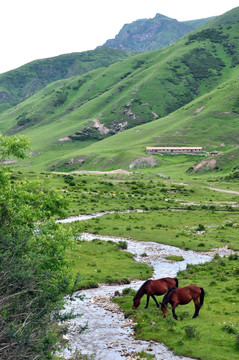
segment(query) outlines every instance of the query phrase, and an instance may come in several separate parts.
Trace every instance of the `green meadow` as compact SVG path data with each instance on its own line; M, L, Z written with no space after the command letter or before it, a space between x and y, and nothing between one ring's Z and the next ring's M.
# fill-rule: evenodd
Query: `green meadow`
M133 255L127 252L122 252L119 245L109 241L105 242L97 239L90 242L84 241L77 241L70 252L70 257L72 265L71 272L74 278L79 277L77 284L78 284L77 288L80 289L96 287L101 283L114 284L130 284L130 281L137 278L142 279L146 279L152 276L153 271L150 267L143 263L136 263L133 258Z
M73 215L80 213L93 213L99 211L114 211L111 213L85 221L78 221L61 226L69 227L76 238L83 232L96 233L96 240L89 242L77 240L70 251L71 264L70 271L75 277L79 273L78 289L98 286L99 283L118 284L125 284L125 289L120 296L114 298L124 311L126 317L131 317L135 322L134 330L136 338L162 342L177 354L207 360L237 359L239 352L239 319L238 315L239 287L238 277L239 269L239 259L237 255L230 255L227 259L216 256L212 262L195 266L189 265L186 270L178 273L180 287L192 284L204 287L205 299L199 315L196 319L191 319L194 311L193 303L183 306L177 306L176 311L179 321L173 319L170 305L168 305L167 317L163 318L161 310L156 309L154 302L150 302L148 310L143 308L144 298L138 310L132 310L134 290L130 289L130 281L134 279L144 280L152 275L152 269L142 263L136 263L131 254L127 253L127 245L97 240L97 234L111 235L143 241L152 241L201 252L224 246L239 251L238 238L239 233L238 212L238 195L211 190L208 187L238 191L238 179L229 180L216 174L198 177L181 173L178 177L165 179L149 169L143 171L131 174L103 174L99 175L81 174L70 174L64 175L43 173L39 175L56 189L60 190L70 203L68 214ZM179 257L169 258L170 261L182 261ZM123 210L132 210L128 213L122 213ZM142 208L143 212L136 211ZM126 249L123 253L120 248Z
M190 284L194 284L204 288L205 292L204 303L197 318L191 319L194 312L194 306L192 302L186 305L176 307L177 321L172 318L171 305L168 305L167 316L168 317L164 318L160 309L157 309L153 301L149 305L148 309L144 309L142 305L136 310L132 310L132 298L136 292L128 288L124 290L123 295L114 299L123 309L126 317L130 317L137 323L134 328L136 338L158 341L165 344L177 354L200 359L211 360L221 360L238 359L239 349L239 319L238 315L239 295L239 282L238 278L239 270L239 257L233 255L228 258L221 258L217 257L211 262L202 265L192 266L188 266L186 270L178 273L179 285L181 287Z
M65 190L64 195L70 202L69 214L85 213L101 211L117 211L97 218L63 225L71 228L76 237L83 232L102 234L134 239L140 241L152 241L197 251L209 251L214 248L227 246L232 249L239 250L238 239L239 230L238 217L238 195L211 190L209 187L238 191L238 180L228 181L217 174L197 177L180 173L177 179L160 177L157 172L143 171L129 175L121 174L104 174L100 175L78 174L65 175L53 174L49 177L46 173L40 174L56 188ZM167 318L163 318L161 311L156 309L154 302L151 302L148 309L144 309L142 304L136 311L131 309L135 291L130 289L130 280L135 279L146 279L152 275L152 270L145 264L136 263L128 252L121 252L120 246L111 242L104 243L98 239L91 242L77 241L70 253L72 261L71 274L80 273L79 288L95 287L99 283L125 283L125 289L120 296L113 299L123 308L126 317L131 317L136 323L134 329L136 338L162 342L179 355L211 360L237 359L239 352L239 322L238 318L239 286L238 278L239 260L238 255L232 255L227 258L216 257L213 261L202 265L188 266L187 270L177 273L180 286L194 284L205 287L205 301L198 318L191 319L194 309L193 303L183 306L178 306L176 310L179 320L173 320L170 304L168 308ZM175 257L170 261L180 261L183 259ZM120 213L124 210L131 210L131 213ZM78 203L77 193L81 198L81 204ZM136 212L140 208L144 212Z
M152 276L153 270L144 263L137 263L127 251L127 240L119 244L97 240L97 234L113 235L143 241L152 241L200 252L226 246L231 249L239 251L238 238L239 233L238 212L239 199L238 197L239 185L236 171L224 173L220 171L198 174L185 171L190 167L191 158L184 155L185 163L179 164L176 157L167 157L171 165L163 170L159 167L142 169L134 172L106 173L93 174L87 173L59 173L39 172L15 169L11 174L11 182L21 181L25 178L33 179L40 178L47 187L55 189L68 204L65 216L106 212L103 216L83 221L59 225L69 229L75 240L68 251L69 259L69 272L77 280L73 286L73 290L95 287L102 283L113 284L125 284L125 289L119 297L115 298L125 312L126 317L132 317L136 323L134 330L137 338L162 342L178 354L207 360L237 359L239 352L239 327L238 314L239 288L238 277L239 261L237 255L226 258L216 258L211 263L195 266L188 266L187 270L178 274L180 286L191 284L203 286L206 294L205 301L198 318L192 320L193 305L179 306L176 311L180 320L175 321L172 317L169 305L166 320L152 302L146 311L142 305L135 311L131 310L134 291L130 289L130 282L135 279L144 280ZM96 240L90 242L78 240L82 232L95 233ZM169 261L182 261L182 257L169 258Z

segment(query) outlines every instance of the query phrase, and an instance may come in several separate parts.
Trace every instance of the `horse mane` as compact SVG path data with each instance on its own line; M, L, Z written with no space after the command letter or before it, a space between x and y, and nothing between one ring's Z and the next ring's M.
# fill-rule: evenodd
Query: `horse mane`
M178 280L179 279L175 278L174 279L176 283L176 287L178 288Z
M173 289L174 290L178 288L174 287L173 288L169 288L165 295L164 296L162 301L161 304L162 305L164 306L165 304L166 306L169 300L169 295Z
M142 289L152 280L149 279L145 281L141 286L134 297L134 300L136 300L139 296L142 291Z

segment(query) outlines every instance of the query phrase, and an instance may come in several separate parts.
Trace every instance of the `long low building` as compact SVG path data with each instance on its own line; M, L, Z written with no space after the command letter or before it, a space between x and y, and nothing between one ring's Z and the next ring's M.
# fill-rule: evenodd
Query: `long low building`
M146 147L146 150L147 154L202 154L202 147Z

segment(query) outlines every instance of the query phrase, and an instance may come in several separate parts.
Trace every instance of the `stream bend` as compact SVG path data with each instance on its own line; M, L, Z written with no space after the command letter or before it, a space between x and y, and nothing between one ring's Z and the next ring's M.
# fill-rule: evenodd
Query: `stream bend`
M77 351L92 357L95 360L120 360L124 359L129 360L134 358L133 354L137 352L144 351L155 355L156 360L190 360L186 357L176 356L162 344L156 342L136 340L132 329L134 325L130 319L125 319L123 313L116 304L113 304L109 299L114 296L116 291L121 292L127 285L101 285L97 288L89 289L75 293L72 299L67 298L64 312L69 313L80 314L74 318L63 323L68 328L68 332L65 336L68 346L59 353L64 359L68 359ZM150 242L144 242L110 236L97 235L88 233L83 233L80 239L90 241L96 238L105 241L110 240L116 242L124 240L128 243L127 251L132 253L136 261L143 261L154 268L154 273L152 278L171 277L176 277L178 271L186 269L187 264L198 264L210 261L216 253L222 256L228 255L233 252L225 248L216 249L212 252L208 253L199 253L192 251L187 251L176 247ZM166 259L170 255L182 256L185 260L177 262L173 262ZM142 281L135 281L130 283L130 287L136 290L142 285ZM85 220L85 215L76 218L66 219L58 222L65 222ZM90 215L93 217L102 216L107 213L99 213ZM148 256L141 257L141 253L146 253ZM85 296L83 302L81 296Z

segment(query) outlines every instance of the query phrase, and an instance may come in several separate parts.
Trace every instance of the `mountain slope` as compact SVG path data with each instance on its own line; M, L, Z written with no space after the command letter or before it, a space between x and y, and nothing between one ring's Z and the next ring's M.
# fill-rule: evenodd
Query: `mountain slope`
M214 155L213 169L219 170L223 169L230 171L238 167L239 147L239 95L238 91L239 85L239 71L235 69L230 80L220 85L211 92L202 96L169 115L163 118L130 129L96 142L81 142L68 142L64 144L56 143L48 148L44 142L49 142L47 128L42 130L40 143L39 140L39 132L31 132L32 149L40 152L40 156L32 156L25 161L22 166L28 166L56 171L68 171L80 169L93 170L108 170L120 168L130 169L140 167L156 165L166 167L174 161L171 156L146 155L146 146L201 146L208 152L217 150L218 154ZM187 161L185 156L180 155L178 162L198 162L202 160L206 162L196 171L206 169L212 158L208 157L204 158L194 157ZM56 126L50 127L51 131L56 130Z
M216 18L217 17L208 17L210 18L199 19L193 20L183 21L184 24L190 27L192 28L190 29L196 29L202 26L207 23Z
M239 148L239 94L238 90L239 86L239 71L237 70L232 75L231 79L220 85L213 91L200 97L173 113L164 118L133 128L91 145L86 148L72 152L56 163L51 169L61 169L70 170L78 168L85 169L108 169L120 167L127 168L131 168L139 166L151 165L152 157L147 155L145 150L146 146L202 146L204 150L209 152L215 150L219 153L212 157L215 159L214 166L217 170L238 168ZM161 164L169 162L170 164L170 159L155 155L155 163ZM205 165L212 159L207 157L202 159L205 160ZM83 163L77 161L83 158Z
M223 16L218 27L209 27L209 24L185 36L167 48L135 56L104 68L97 69L81 76L59 81L48 86L14 108L7 111L0 116L0 128L5 134L20 133L29 136L32 142L32 151L39 154L28 159L28 164L46 169L71 168L104 168L127 167L135 157L145 155L145 146L162 145L203 145L206 151L220 150L223 142L225 151L232 151L238 147L238 123L239 103L238 99L239 43L238 35L239 23L223 26ZM231 15L239 15L239 8L235 8Z
M18 103L24 100L43 88L48 84L58 80L67 78L78 75L81 75L94 69L107 66L122 59L126 58L132 55L132 53L120 50L114 50L103 47L98 47L97 49L78 53L66 54L51 58L33 61L14 70L9 71L0 75L0 112L5 109Z
M125 24L115 38L107 40L104 46L115 49L133 50L140 52L145 52L163 48L175 41L185 34L209 21L211 19L206 19L188 22L180 22L176 20L160 14L156 14L155 18L149 19L140 19L129 24Z

